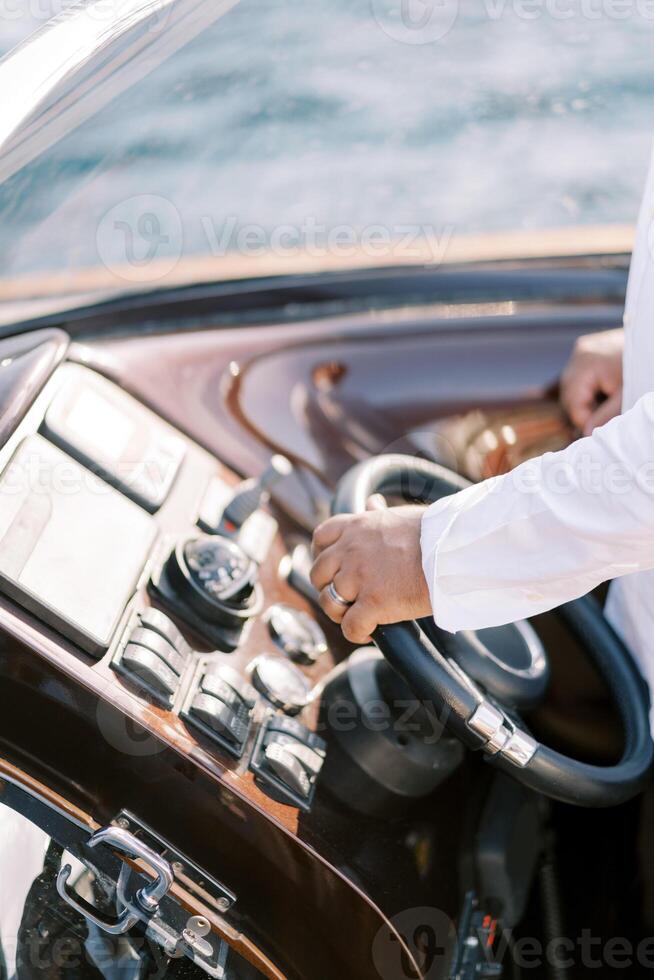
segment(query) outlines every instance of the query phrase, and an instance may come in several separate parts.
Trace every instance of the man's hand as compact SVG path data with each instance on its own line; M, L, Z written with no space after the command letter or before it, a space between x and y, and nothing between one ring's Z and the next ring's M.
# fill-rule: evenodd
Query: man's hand
M620 413L622 396L622 362L624 343L624 332L621 328L583 336L578 338L571 357L561 377L561 402L572 422L585 435L590 435L594 429Z
M313 538L314 564L311 573L311 582L320 592L320 606L335 623L340 623L345 637L354 644L368 643L375 628L379 625L414 619L432 614L428 589L422 569L420 540L421 519L425 509L414 505L384 509L375 509L359 515L338 515L327 520L316 529ZM326 589L332 583L340 596L353 604L346 607L334 601Z

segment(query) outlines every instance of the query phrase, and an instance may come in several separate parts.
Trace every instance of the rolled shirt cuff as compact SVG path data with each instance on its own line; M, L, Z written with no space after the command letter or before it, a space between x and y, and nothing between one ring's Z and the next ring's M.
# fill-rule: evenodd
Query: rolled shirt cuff
M463 611L460 607L460 601L455 596L447 595L439 584L439 560L441 549L457 518L461 508L457 503L461 494L456 494L442 499L427 507L421 522L421 547L423 572L428 586L434 620L439 627L453 633L462 628L462 617Z
M547 525L540 527L539 518L532 513L530 521L505 522L504 507L497 508L498 498L487 499L498 488L496 477L435 502L424 512L421 525L422 567L429 591L434 620L438 626L452 633L465 629L479 629L503 625L542 612L591 590L599 580L591 572L562 572L548 580L534 559L533 544L521 534L531 524L537 540L551 541L552 529ZM480 534L480 526L484 526L494 543L489 550L495 555L496 563L488 561L489 548ZM508 512L516 514L517 502L510 494ZM507 501L506 492L501 499Z

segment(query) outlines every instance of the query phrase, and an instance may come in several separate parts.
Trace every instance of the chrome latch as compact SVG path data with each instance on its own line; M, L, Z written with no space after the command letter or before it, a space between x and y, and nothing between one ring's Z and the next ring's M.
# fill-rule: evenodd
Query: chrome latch
M485 741L481 750L492 756L500 756L516 766L524 767L530 762L539 744L529 735L517 726L501 711L489 702L485 700L478 704L467 723L470 728Z
M220 915L229 910L237 899L235 895L200 869L127 811L122 811L113 824L93 834L87 844L92 848L101 844L138 860L154 872L154 878L143 885L142 868L135 869L128 861L123 861L114 883L116 907L121 911L113 917L97 909L71 888L68 882L72 871L70 863L62 866L57 877L57 890L60 896L81 915L104 931L116 935L126 933L138 923L142 925L146 937L161 948L170 959L186 957L214 980L226 980L229 946L204 915L190 915L170 891L175 876L186 892ZM117 869L112 866L111 881Z
M226 980L226 962L229 950L228 944L211 931L209 920L201 915L188 916L188 912L167 897L159 910L150 917L144 920L145 936L163 950L166 955L172 959L186 957L210 977L214 980ZM134 872L126 862L120 872L116 890L118 902L126 909L136 914L137 918L142 918L135 897L131 899L132 890L130 886Z
M104 844L129 856L141 860L155 872L155 878L137 891L134 897L135 901L133 908L125 907L117 917L108 916L98 910L71 889L67 882L73 869L70 864L63 865L58 874L56 885L59 895L78 912L105 932L115 935L126 933L141 919L147 920L156 914L160 902L169 891L173 883L173 870L170 863L128 831L117 826L108 826L91 835L87 845L92 848Z

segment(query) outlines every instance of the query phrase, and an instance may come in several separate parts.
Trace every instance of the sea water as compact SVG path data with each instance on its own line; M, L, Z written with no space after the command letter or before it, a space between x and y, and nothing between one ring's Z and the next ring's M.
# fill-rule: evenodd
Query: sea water
M346 251L364 246L383 250L385 241L415 234L434 242L435 256L444 239L471 233L634 221L645 175L654 120L654 3L650 0L426 0L243 0L224 18L40 158L0 190L0 256L5 276L38 270L147 259L149 238L163 240L161 254L208 255L276 251L290 262L304 249ZM7 50L43 21L46 0L6 0L0 42ZM131 240L115 239L115 230L132 224Z

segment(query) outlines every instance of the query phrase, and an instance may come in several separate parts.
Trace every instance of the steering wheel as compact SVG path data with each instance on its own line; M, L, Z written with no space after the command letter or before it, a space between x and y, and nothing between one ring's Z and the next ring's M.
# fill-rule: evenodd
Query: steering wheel
M468 747L484 751L490 762L535 791L567 803L593 807L614 806L637 794L647 781L654 751L649 725L649 692L628 650L603 615L600 605L589 596L565 604L556 610L581 643L607 683L624 727L624 752L616 765L591 765L559 753L534 739L524 726L518 710L538 700L545 690L548 669L546 652L529 623L512 624L493 630L464 631L453 635L439 629L432 620L379 626L372 635L376 645L420 701L431 703L448 728ZM456 492L469 484L462 477L433 462L403 454L377 456L353 466L338 483L332 507L332 513L363 513L368 498L375 493L426 503Z

